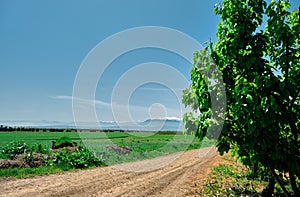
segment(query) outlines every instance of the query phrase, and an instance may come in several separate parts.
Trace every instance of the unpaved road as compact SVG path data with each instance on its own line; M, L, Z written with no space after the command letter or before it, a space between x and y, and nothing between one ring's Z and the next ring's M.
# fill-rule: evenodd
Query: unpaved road
M92 169L73 172L69 172L25 179L3 180L0 181L0 196L63 196L152 196L187 196L191 189L190 185L193 177L202 173L203 177L207 174L211 165L219 160L215 148L204 148L200 149L187 151L183 153L177 153L148 160L134 162L118 165L106 167L101 167ZM181 155L177 159L162 168L155 170L143 172L136 171L143 171L143 167L147 166L147 169L153 165L164 165L172 157ZM131 172L127 170L133 170L137 172ZM126 171L119 169L126 169Z

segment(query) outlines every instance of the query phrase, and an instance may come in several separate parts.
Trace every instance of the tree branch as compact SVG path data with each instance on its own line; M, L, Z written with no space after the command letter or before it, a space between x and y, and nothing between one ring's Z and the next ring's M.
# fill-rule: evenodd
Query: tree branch
M274 170L275 169L273 169L269 167L270 171L278 184L279 184L282 189L283 190L286 197L291 197L291 196L280 179L279 178L279 177Z
M297 188L295 177L293 173L291 172L289 172L290 181L292 188L294 192L295 197L296 196L300 196L300 188Z

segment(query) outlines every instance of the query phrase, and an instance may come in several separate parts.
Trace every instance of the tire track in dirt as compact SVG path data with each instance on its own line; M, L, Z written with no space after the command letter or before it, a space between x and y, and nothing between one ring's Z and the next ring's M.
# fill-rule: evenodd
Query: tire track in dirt
M178 191L178 186L185 184L186 178L189 178L199 167L199 165L202 165L209 161L210 155L208 155L204 160L200 160L200 158L196 156L198 154L194 154L191 156L191 154L185 154L180 159L175 161L174 164L163 169L158 170L157 172L150 177L148 176L145 178L146 182L136 181L141 184L134 183L132 188L129 186L124 192L120 193L114 193L110 196L135 196L137 193L140 196L178 196L179 192ZM175 193L170 191L177 191ZM187 162L188 159L191 162ZM190 158L194 157L193 159Z
M215 147L187 151L183 153L177 153L152 159L134 162L126 163L108 167L101 167L93 169L70 172L26 179L20 179L4 181L0 181L0 196L184 196L188 189L187 183L196 173L200 173L210 167L208 162L213 159L218 159ZM151 165L155 165L162 161L166 161L175 155L179 157L168 165L160 169L147 172L134 172L122 171L119 169L138 169L139 166L149 166L151 170Z

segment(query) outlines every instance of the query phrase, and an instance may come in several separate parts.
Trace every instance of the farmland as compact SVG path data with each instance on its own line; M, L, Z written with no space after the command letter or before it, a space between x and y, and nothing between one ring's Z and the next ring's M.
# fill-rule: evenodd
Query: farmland
M79 145L87 148L91 151L103 158L104 164L102 165L110 165L125 162L147 159L169 154L176 152L200 148L210 146L214 144L214 141L206 139L201 142L193 136L184 135L180 132L119 132L121 131L113 132L86 132L88 131L80 132L19 132L0 132L0 150L8 144L15 141L21 141L31 146L39 144L45 147L51 148L52 142L57 140L62 137L68 137ZM23 169L19 169L18 172L10 173L8 169L2 169L0 174L3 176L11 176L24 177ZM130 151L125 154L121 154L112 150L107 148L108 146L125 147ZM32 169L32 174L44 174L51 173L52 170L49 168L45 170L47 172L38 172L39 168L35 170ZM52 171L57 173L57 168Z

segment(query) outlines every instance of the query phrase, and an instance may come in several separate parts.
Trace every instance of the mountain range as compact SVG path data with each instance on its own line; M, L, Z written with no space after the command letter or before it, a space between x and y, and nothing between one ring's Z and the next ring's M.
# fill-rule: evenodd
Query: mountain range
M148 119L143 121L131 122L125 122L103 121L98 122L100 123L82 122L77 123L71 122L47 121L46 120L38 121L30 121L26 120L16 121L0 121L0 125L15 127L23 127L46 128L67 128L90 129L98 129L121 130L127 130L150 131L182 131L183 127L183 123L181 119L170 117L172 118L166 117L168 118L164 118Z

